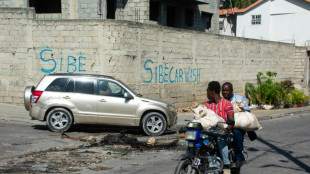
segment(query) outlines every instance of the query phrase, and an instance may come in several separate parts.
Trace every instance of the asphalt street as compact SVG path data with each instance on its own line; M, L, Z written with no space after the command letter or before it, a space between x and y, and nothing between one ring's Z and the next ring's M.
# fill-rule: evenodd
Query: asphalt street
M262 121L263 129L257 132L258 136L258 140L250 141L246 136L244 144L249 156L248 162L243 167L241 173L246 174L276 174L274 173L283 174L303 174L310 173L310 141L308 129L310 120L310 115L308 114L298 114L288 117ZM126 157L110 160L103 163L102 165L112 167L112 169L108 171L102 171L101 173L124 173L146 174L144 173L152 174L173 173L178 161L178 157L185 151L180 149L176 149L172 150L163 150L155 151L145 154L134 155L130 157ZM87 173L93 173L87 170L86 169Z
M28 112L21 106L4 105L0 103L0 169L0 173L14 173L14 168L17 172L30 172L40 166L49 166L49 172L56 173L60 172L93 173L172 173L177 163L178 156L184 152L184 139L180 139L177 147L171 148L151 149L142 151L137 149L126 150L126 147L117 152L112 149L103 149L102 147L85 149L79 149L83 145L87 145L88 142L74 141L70 139L62 139L60 133L49 132L44 122L33 120L28 116ZM256 115L264 129L257 131L259 137L256 141L252 142L245 138L245 148L249 154L249 162L242 168L243 173L309 173L310 155L308 132L308 124L310 120L310 107L304 107L300 108L295 108L276 110L257 110L251 111ZM146 141L149 137L145 136L135 128L113 127L87 125L83 126L76 126L70 131L67 134L73 137L82 137L87 138L94 135L98 140L110 133L117 133L121 130L127 129L128 134L141 140ZM178 125L174 129L184 126L194 116L190 113L179 113ZM170 140L179 136L172 131L162 136L156 137L156 141L163 139ZM99 170L89 169L90 166L100 169ZM67 169L71 164L74 168ZM56 151L50 151L51 148ZM47 167L43 168L47 171ZM61 162L56 161L61 159Z

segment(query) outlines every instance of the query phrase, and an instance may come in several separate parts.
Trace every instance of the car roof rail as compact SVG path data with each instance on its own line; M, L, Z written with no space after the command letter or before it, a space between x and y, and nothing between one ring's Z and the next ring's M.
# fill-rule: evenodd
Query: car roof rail
M115 79L114 77L105 75L91 74L85 74L73 73L75 74L71 73L52 73L48 75L53 76L76 76L91 77L96 77L103 78L101 77L106 78Z

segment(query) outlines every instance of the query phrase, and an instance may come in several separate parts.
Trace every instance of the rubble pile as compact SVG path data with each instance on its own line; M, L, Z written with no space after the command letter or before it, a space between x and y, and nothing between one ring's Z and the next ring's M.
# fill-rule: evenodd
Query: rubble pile
M146 142L142 142L137 140L139 139L133 137L129 137L123 133L119 133L121 134L115 135L109 134L101 140L99 144L103 145L101 146L115 144L113 145L122 144L126 144L132 146L130 147L141 149L139 150L154 148L167 148L171 147L176 146L179 140L178 139L172 140L168 140L164 141L162 140L158 140L156 141L154 137L152 137Z
M23 173L36 172L43 173L41 172L48 173L55 173L78 172L83 168L87 168L91 170L109 170L109 167L100 165L104 161L112 158L116 158L119 154L105 155L106 151L102 151L102 149L91 149L84 148L86 149L68 149L62 150L52 149L44 151L31 153L26 155L20 156L7 162L7 164L0 167L0 173L16 173L14 172Z
M143 142L134 137L130 137L123 132L119 134L109 134L101 139L98 143L97 140L93 135L88 138L83 138L82 136L72 137L64 133L61 134L61 138L69 139L75 141L80 141L83 143L77 147L59 149L56 147L48 147L45 151L35 152L13 157L4 164L0 164L0 173L29 173L33 172L44 173L67 173L78 172L86 168L95 171L110 170L111 168L102 164L105 161L116 158L120 158L123 156L129 156L133 152L137 155L145 153L149 150L155 149L155 150L168 148L176 146L179 140L178 139L172 140L157 140L153 137L149 138L149 141ZM134 152L138 150L139 153Z
M138 141L138 139L134 137L129 137L123 132L119 133L121 134L112 135L114 134L109 134L103 138L102 139L99 143L101 146L108 145L117 145L121 144L124 145L126 144L132 146L134 148L140 148L140 146L147 145L143 143Z

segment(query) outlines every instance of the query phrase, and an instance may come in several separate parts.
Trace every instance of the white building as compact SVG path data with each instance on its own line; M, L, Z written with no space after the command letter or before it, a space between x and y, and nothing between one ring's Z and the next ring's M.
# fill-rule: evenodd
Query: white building
M264 40L278 41L281 42L293 43L299 46L310 46L310 0L258 0L257 2L246 8L242 9L228 9L220 10L220 34L249 38Z

